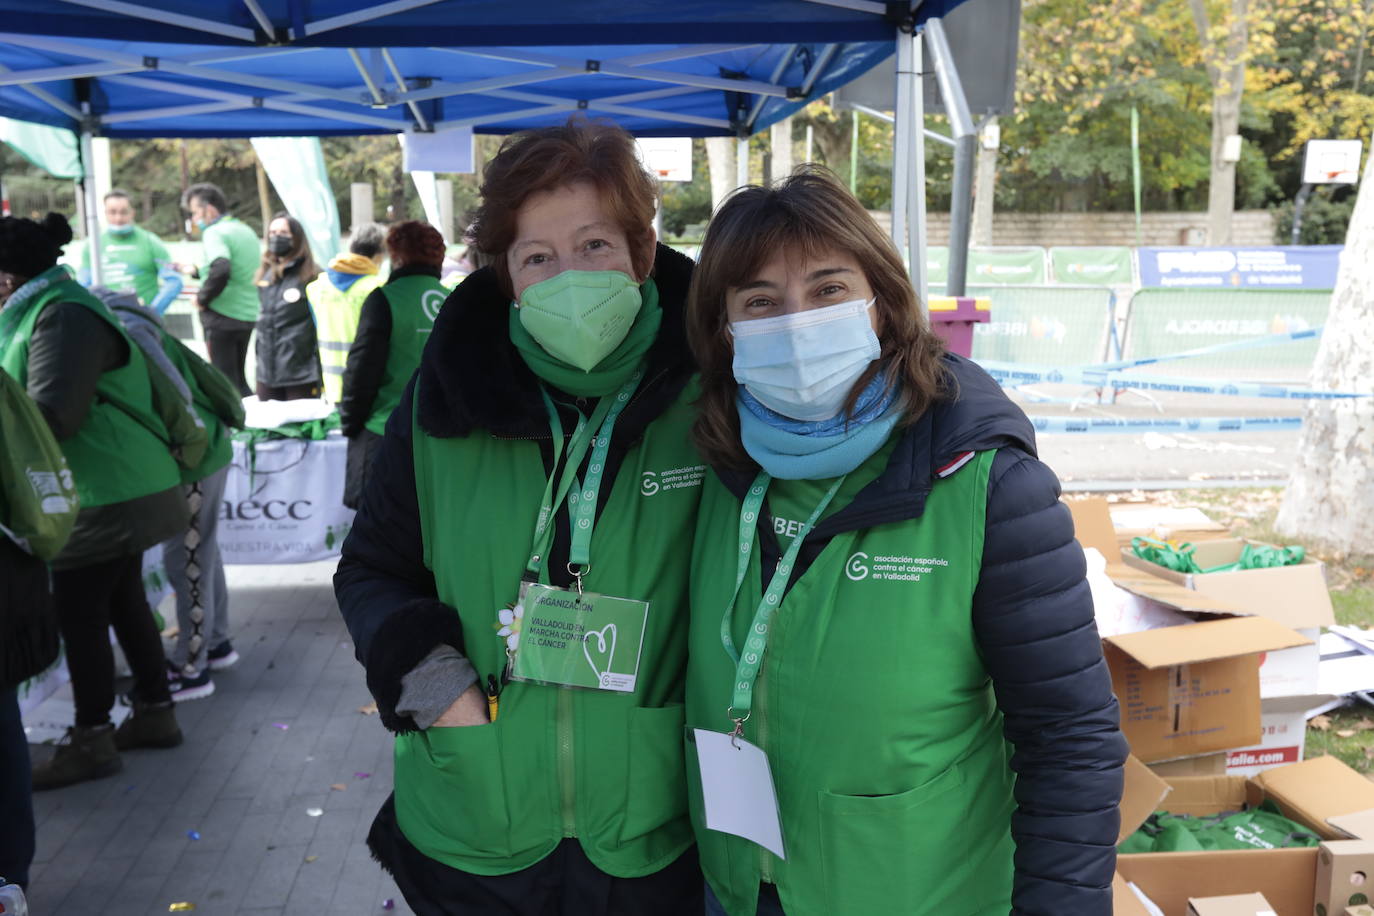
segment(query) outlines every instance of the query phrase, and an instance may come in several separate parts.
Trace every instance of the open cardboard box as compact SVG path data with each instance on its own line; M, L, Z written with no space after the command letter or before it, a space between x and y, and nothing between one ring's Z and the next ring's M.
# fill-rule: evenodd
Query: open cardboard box
M1286 816L1331 839L1350 835L1334 824L1374 825L1374 784L1333 757L1319 757L1297 765L1275 768L1250 779L1238 776L1172 777L1164 781L1148 768L1128 762L1122 804L1122 838L1135 831L1154 809L1203 816L1241 809L1271 799ZM1185 916L1189 898L1257 892L1264 894L1279 916L1307 916L1313 912L1318 858L1317 847L1288 849L1133 854L1118 856L1118 877L1137 885L1168 916ZM1137 900L1118 895L1113 916L1135 916L1141 911Z
M1262 697L1310 695L1318 692L1317 676L1319 653L1316 643L1321 628L1336 623L1327 587L1324 565L1319 561L1308 559L1292 566L1210 573L1180 573L1136 557L1128 546L1121 549L1121 561L1126 565L1217 599L1238 609L1242 613L1266 617L1301 632L1312 640L1312 644L1267 655L1260 672ZM1200 567L1209 568L1238 561L1247 543L1259 543L1233 538L1195 543L1194 558Z
M1116 557L1115 534L1105 500L1096 499L1071 502L1078 540L1108 556L1107 574L1117 586L1177 610L1216 618L1197 623L1118 635L1104 639L1105 653L1122 711L1122 728L1136 756L1148 763L1200 755L1261 743L1259 660L1266 653L1310 644L1312 640L1265 616L1248 615L1236 605L1109 558Z

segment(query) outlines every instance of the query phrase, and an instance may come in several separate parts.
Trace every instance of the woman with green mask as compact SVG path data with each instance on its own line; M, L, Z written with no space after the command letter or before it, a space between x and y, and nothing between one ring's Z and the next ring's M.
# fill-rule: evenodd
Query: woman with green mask
M615 127L578 120L510 137L486 168L474 238L495 263L468 276L442 306L418 370L388 420L335 581L337 596L384 724L396 733L395 791L373 823L369 844L418 914L700 914L703 890L687 816L682 744L688 561L704 470L690 442L692 362L685 341L683 311L692 262L654 242L655 182L637 162L632 137Z

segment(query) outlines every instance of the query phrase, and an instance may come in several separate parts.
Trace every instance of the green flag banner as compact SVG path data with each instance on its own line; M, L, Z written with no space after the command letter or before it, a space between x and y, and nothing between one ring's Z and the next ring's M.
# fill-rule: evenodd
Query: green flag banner
M266 138L252 138L251 142L267 174L288 212L302 223L317 261L323 264L340 251L341 241L339 218L333 193L328 180L319 139L312 137L270 137Z
M72 131L60 128L13 119L0 117L0 139L33 163L55 177L81 179L84 174L80 160L78 138Z
M994 247L969 250L967 281L970 285L1037 285L1046 283L1045 250L1038 247Z
M1053 282L1078 285L1128 285L1133 283L1132 250L1126 247L1051 247L1049 251Z

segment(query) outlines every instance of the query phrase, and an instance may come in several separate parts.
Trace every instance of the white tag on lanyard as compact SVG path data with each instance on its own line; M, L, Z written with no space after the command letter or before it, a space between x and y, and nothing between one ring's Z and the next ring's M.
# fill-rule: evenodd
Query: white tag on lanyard
M701 779L706 826L710 829L738 836L756 843L780 858L785 859L778 803L766 752L742 738L712 730L693 728Z

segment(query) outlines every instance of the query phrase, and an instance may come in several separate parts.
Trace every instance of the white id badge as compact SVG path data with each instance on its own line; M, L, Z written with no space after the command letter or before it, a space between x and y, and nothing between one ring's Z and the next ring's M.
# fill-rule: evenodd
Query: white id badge
M710 829L738 836L758 844L780 858L785 859L776 792L765 752L742 738L734 738L729 734L698 728L693 728L702 784L706 826Z

